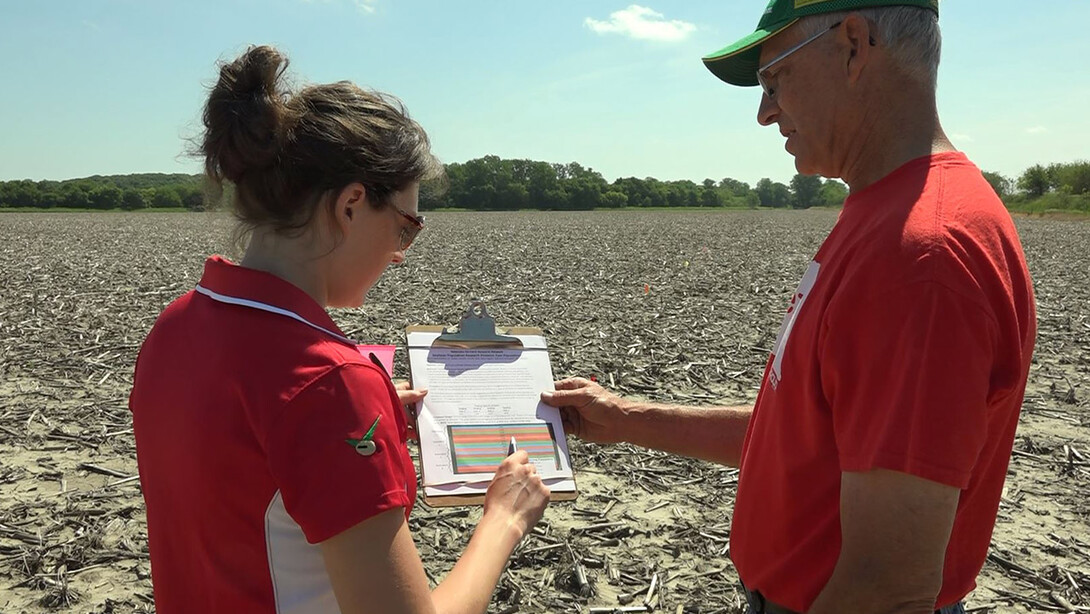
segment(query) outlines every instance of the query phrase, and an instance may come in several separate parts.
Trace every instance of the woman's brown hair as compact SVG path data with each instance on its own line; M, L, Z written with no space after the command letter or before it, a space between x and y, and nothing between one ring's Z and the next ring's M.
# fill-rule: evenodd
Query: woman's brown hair
M288 59L271 46L253 46L232 62L223 64L203 112L205 131L200 149L207 174L217 188L226 180L234 185L234 213L247 229L267 225L278 231L299 230L308 224L326 197L357 181L365 186L369 202L378 207L385 205L390 195L420 181L441 176L443 167L430 152L430 144L424 129L410 117L401 102L389 95L361 88L348 81L305 87L294 93L283 84Z

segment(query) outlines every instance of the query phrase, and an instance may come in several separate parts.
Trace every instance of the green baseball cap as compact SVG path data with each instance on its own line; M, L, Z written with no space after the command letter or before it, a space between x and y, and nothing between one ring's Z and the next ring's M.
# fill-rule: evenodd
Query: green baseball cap
M761 18L755 32L722 49L702 58L705 65L716 77L730 84L741 86L758 86L757 74L761 44L806 16L864 8L888 6L914 6L931 9L938 15L938 0L771 0Z

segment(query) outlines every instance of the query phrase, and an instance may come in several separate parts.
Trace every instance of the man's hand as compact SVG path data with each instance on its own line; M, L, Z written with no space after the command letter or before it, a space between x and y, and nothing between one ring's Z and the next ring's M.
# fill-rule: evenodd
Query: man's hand
M418 441L418 434L416 426L416 419L414 409L415 405L425 397L428 392L427 390L413 390L409 382L402 381L395 384L395 389L397 393L402 409L405 413L408 430L407 434L409 439L414 441Z
M622 398L596 383L583 378L571 378L554 383L556 390L543 392L541 398L543 402L560 410L566 431L588 441L599 443L614 443L626 440L621 433L622 421L629 411L629 407Z
M753 407L709 407L697 408L662 405L625 399L586 379L572 378L556 382L554 391L543 392L541 398L544 403L559 408L566 432L595 443L612 443L623 442L736 467L740 461L742 445Z

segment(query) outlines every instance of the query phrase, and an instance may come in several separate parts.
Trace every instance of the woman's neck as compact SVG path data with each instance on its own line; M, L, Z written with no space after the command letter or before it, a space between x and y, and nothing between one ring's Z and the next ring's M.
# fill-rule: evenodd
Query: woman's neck
M314 253L315 240L307 234L294 238L288 238L266 229L255 229L251 238L249 244L240 264L241 266L270 273L300 288L324 308L328 305L328 290L323 263L325 259Z

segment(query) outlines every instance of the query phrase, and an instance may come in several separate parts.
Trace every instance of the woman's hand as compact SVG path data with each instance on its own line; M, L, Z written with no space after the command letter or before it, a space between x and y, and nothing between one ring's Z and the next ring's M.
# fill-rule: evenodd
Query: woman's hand
M416 426L416 418L414 410L415 405L423 399L429 391L425 390L417 390L411 389L411 383L404 381L395 383L395 388L402 408L405 413L408 430L407 436L409 440L418 441L418 432Z
M486 493L484 505L484 515L506 520L507 524L515 529L519 538L524 537L541 518L549 499L550 491L544 484L534 465L530 463L528 453L523 449L510 455L501 463Z

